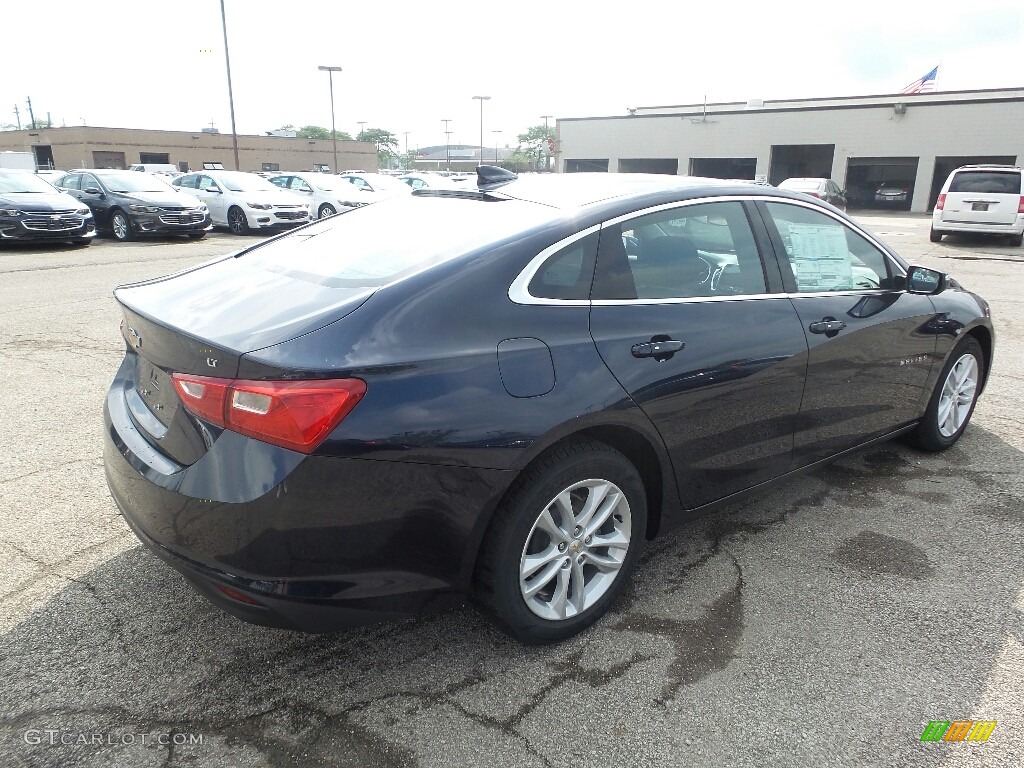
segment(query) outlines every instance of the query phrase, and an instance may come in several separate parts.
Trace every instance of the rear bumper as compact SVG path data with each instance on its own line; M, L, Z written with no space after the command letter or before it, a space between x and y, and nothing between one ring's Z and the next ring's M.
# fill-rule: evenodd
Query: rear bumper
M300 455L225 430L204 456L190 467L181 467L159 453L143 438L124 404L123 367L108 395L104 411L104 460L108 487L123 517L142 542L183 575L208 599L239 618L259 624L320 632L441 609L460 604L469 585L475 549L489 512L514 478L515 472L399 462ZM220 585L239 591L259 603L255 606L227 596Z
M1018 214L1013 222L1003 224L962 221L956 220L944 211L935 211L932 217L932 229L937 232L948 233L971 233L1001 235L1016 235L1024 233L1024 214Z

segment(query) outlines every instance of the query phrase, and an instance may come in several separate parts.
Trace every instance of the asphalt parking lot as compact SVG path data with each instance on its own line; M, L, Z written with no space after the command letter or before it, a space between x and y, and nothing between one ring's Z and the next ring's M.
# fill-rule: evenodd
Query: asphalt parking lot
M218 232L199 242L164 240L125 245L102 239L85 248L23 247L0 251L0 412L0 506L0 765L7 766L571 766L1020 766L1024 760L1024 403L1024 249L959 237L929 244L927 217L872 214L861 219L910 260L950 272L991 301L997 334L994 372L965 437L945 455L922 454L898 442L876 447L685 526L648 546L627 597L591 631L558 646L528 649L503 636L469 607L433 617L319 637L246 625L212 607L137 542L117 513L102 478L101 400L123 354L112 287L184 268L239 247L240 239ZM919 737L930 720L995 720L999 724L985 743L922 743Z

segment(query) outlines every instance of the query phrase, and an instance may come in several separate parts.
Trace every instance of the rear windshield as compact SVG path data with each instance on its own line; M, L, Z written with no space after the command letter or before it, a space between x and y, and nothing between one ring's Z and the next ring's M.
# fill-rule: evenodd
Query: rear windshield
M344 214L327 218L242 255L250 264L277 273L320 285L339 288L378 287L550 221L556 212L547 207L513 200L489 201L411 196L374 203Z
M804 190L818 190L822 186L820 182L812 180L789 180L780 184L780 188L795 190L799 191Z
M963 171L955 174L948 192L966 192L1000 194L998 193L1021 195L1021 173L1017 171L1008 172L998 171Z

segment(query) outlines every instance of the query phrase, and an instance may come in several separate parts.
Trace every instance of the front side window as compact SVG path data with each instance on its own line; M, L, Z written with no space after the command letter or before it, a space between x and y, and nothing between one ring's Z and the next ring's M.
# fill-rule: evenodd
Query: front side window
M797 205L769 202L766 207L784 248L786 259L782 267L790 266L797 293L808 293L862 290L900 289L904 279L897 271L888 257L864 237L836 219L821 212Z
M171 183L175 186L192 189L196 188L198 176L194 175L187 175L180 178Z
M679 206L603 227L593 299L651 299L713 297L760 294L766 293L765 278L760 256L742 203L735 200Z
M103 190L97 179L91 175L87 174L83 175L81 184L83 190L94 189Z

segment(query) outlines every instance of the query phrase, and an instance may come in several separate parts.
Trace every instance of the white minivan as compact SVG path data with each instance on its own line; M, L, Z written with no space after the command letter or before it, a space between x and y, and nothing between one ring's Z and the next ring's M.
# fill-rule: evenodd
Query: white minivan
M931 242L939 242L945 233L974 233L1006 236L1012 245L1021 246L1024 239L1024 192L1021 168L1007 165L968 165L953 170L943 185L933 212L930 238Z

